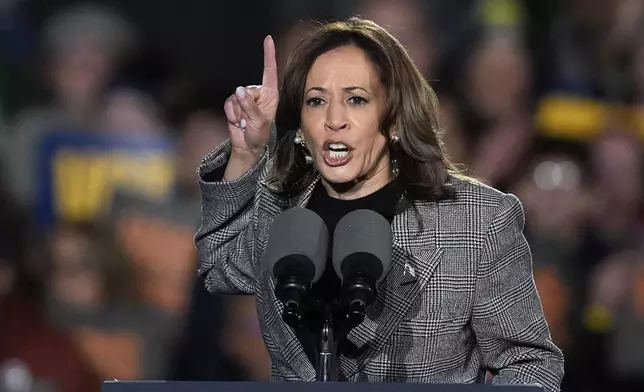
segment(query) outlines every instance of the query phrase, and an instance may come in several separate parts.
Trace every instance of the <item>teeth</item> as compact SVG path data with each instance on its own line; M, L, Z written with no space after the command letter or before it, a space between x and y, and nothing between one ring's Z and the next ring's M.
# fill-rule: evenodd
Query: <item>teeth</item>
M331 158L342 158L347 156L348 155L348 151L336 151L330 150L329 153Z
M329 148L337 150L348 150L348 147L345 145L341 143L331 143L330 145L329 143Z

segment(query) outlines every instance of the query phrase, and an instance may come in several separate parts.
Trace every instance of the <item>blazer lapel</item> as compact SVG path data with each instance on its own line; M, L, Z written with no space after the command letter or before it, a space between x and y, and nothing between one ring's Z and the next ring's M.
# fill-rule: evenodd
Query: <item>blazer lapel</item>
M272 219L287 209L298 207L305 207L308 202L319 179L319 175L312 175L309 186L302 192L291 197L286 198L279 195L264 181L260 182L260 186L256 197L257 209L257 215L254 223L256 233L268 233ZM268 235L262 236L256 236L257 244L256 249L258 257L262 255L265 249Z
M357 358L338 357L340 368L344 370L344 376L348 379L353 376L381 351L427 284L431 275L440 261L442 252L437 243L438 223L438 210L434 204L418 202L415 206L396 216L392 224L393 236L393 249L392 266L386 278L378 285L376 301L367 308L365 320L348 334L347 339L363 351Z
M273 340L281 354L285 361L284 365L290 366L300 379L304 381L313 381L315 377L315 369L308 359L303 348L292 328L284 323L282 319L283 305L276 297L274 293L276 284L276 280L266 271L257 291L261 293L263 306L267 308L262 310L268 333L272 336ZM259 192L257 196L257 215L254 223L256 233L267 233L274 218L286 209L298 207L305 207L317 183L319 176L313 178L311 183L304 192L289 198L280 197L264 182L260 183ZM254 238L257 242L255 257L259 260L262 256L267 244L267 235L259 235Z

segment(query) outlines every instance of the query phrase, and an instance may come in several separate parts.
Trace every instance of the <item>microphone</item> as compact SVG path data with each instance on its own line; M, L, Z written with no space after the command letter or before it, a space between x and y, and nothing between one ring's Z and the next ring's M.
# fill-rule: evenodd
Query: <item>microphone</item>
M342 292L344 305L347 310L347 320L352 326L356 326L364 320L366 307L374 301L376 296L376 283L380 282L387 274L391 266L393 237L390 223L381 215L373 211L364 209L354 211L344 216L337 224L334 235L333 264L336 273L342 280Z
M275 295L284 304L283 320L295 329L301 325L302 318L301 309L307 293L313 283L319 280L325 269L327 261L328 241L328 230L322 218L312 211L304 208L294 208L285 211L275 218L270 228L267 246L264 254L263 261L264 266L276 280Z

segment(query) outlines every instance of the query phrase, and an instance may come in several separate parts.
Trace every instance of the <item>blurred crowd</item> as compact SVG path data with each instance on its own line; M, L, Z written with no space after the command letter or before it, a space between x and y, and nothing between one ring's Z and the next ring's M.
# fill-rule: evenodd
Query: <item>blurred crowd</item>
M195 171L200 159L227 137L222 103L237 85L256 84L261 71L261 38L269 32L275 37L279 64L316 23L358 14L385 26L402 41L439 95L445 144L450 157L476 178L521 198L527 215L526 232L533 251L535 277L553 337L567 357L563 391L644 391L644 269L642 139L644 128L644 0L342 0L316 1L290 0L219 2L198 1L118 2L89 3L70 1L0 0L0 392L98 392L102 379L265 380L269 375L268 358L259 333L253 297L209 295L196 275L196 256L192 241L200 213ZM170 21L182 19L186 31Z

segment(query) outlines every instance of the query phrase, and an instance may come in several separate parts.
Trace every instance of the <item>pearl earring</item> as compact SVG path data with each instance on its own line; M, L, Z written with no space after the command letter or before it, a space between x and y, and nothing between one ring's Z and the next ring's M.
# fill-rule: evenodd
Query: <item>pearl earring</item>
M296 136L294 138L294 143L304 148L306 145L306 143L302 137L298 134L296 134ZM309 154L305 154L305 160L306 164L311 164L313 163L313 159Z
M303 138L297 134L294 139L294 143L299 145L303 147L306 145L306 144Z

